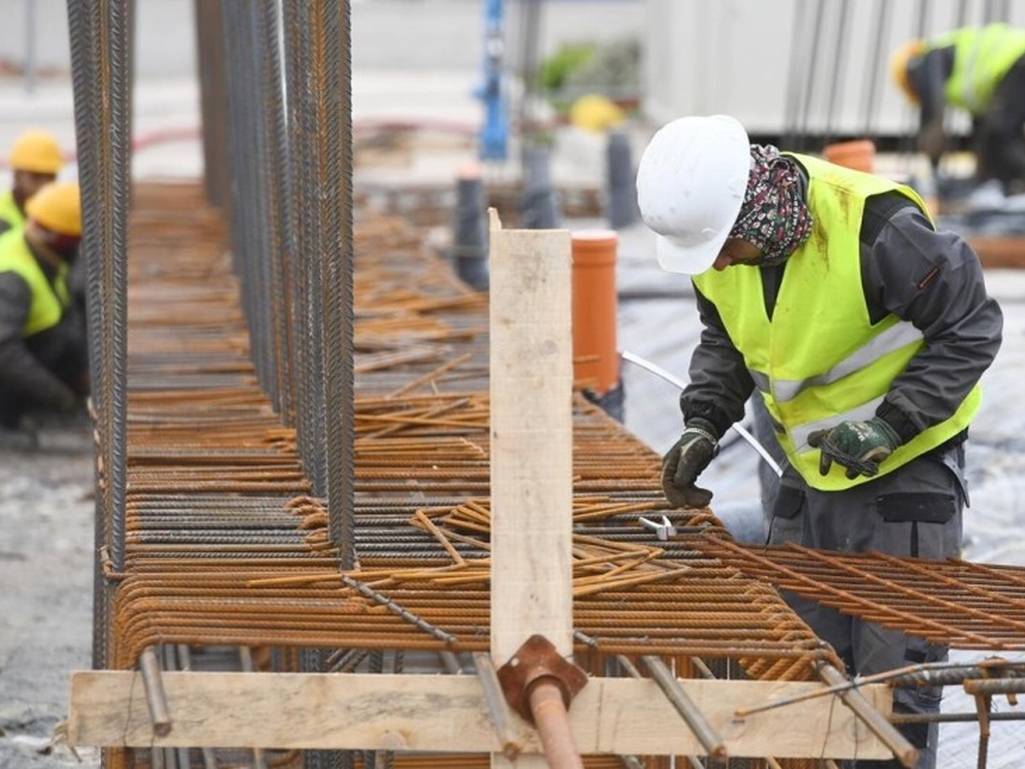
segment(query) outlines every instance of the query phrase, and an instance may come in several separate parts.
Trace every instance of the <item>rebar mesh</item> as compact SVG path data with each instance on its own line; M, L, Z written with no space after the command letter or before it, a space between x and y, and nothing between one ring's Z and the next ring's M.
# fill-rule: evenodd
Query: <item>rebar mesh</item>
M204 205L199 185L137 185L132 191L135 208L128 228L126 2L69 0L88 259L94 382L98 385L97 665L129 669L148 648L253 649L258 669L380 669L384 654L465 655L490 648L490 475L487 302L422 248L420 234L403 219L355 214L351 192L347 13L333 0L219 5L222 36L209 41L203 60L224 65L231 152L230 239L222 215ZM776 588L796 591L846 612L965 649L1025 648L1022 569L737 545L710 510L669 510L660 489L660 458L585 397L578 386L573 403L573 617L576 659L591 674L603 675L652 654L673 662L679 675L780 680L818 680L823 665L840 670L843 664L784 603ZM587 766L669 766L667 758L587 758ZM662 542L637 519L653 514L670 518L678 534ZM381 756L396 766L437 765L438 757ZM114 751L109 766L139 765L154 757ZM275 765L317 764L321 757L274 755ZM446 766L482 766L487 757L451 758ZM731 767L812 762L730 761ZM369 765L366 756L344 755L349 766ZM280 9L284 43L275 44Z

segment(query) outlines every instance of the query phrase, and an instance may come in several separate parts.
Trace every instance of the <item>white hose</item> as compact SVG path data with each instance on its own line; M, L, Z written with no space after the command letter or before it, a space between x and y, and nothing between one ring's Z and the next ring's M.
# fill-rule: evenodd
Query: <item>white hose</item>
M640 366L682 390L685 386L684 382L659 366L647 360L628 351L620 351L620 356L626 360ZM767 450L748 430L738 423L733 423L730 428L735 431L756 450L763 460L771 467L778 477L782 476L783 470Z

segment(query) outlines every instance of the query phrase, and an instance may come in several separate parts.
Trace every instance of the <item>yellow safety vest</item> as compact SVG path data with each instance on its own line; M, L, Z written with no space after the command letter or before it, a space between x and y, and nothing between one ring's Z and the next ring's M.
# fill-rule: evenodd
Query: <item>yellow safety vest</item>
M944 94L948 103L978 115L987 105L996 87L1017 60L1025 54L1025 30L1014 28L1002 23L993 23L980 28L968 27L959 29L927 41L926 50L948 47L953 45L955 49L953 69L944 86Z
M8 229L17 229L23 226L25 222L25 218L14 199L13 192L9 191L0 196L0 220L6 223Z
M31 305L23 329L23 337L30 337L55 326L62 320L65 310L71 304L67 284L68 267L62 264L52 285L25 241L23 230L17 229L8 231L0 236L0 273L12 272L19 275L29 286L31 293Z
M872 195L897 190L913 200L928 217L924 203L913 190L880 177L842 168L808 156L792 155L809 173L808 201L815 218L812 235L788 260L771 321L766 312L760 270L742 266L707 271L693 279L699 290L716 306L728 334L741 354L766 404L788 459L811 487L827 491L848 489L870 479L863 476L850 480L836 463L825 477L819 473L820 451L807 445L810 432L830 428L845 420L871 419L893 381L924 344L923 335L913 324L891 315L872 325L861 281L859 238L865 202ZM956 435L967 426L981 403L981 389L977 384L951 418L926 430L901 447L880 465L880 475L887 474Z

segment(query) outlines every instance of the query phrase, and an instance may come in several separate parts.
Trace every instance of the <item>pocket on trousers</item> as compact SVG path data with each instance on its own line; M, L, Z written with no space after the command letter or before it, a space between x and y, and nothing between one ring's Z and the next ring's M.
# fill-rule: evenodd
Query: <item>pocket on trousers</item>
M935 460L946 467L955 480L962 497L964 507L970 507L970 500L968 488L968 483L965 473L965 443L960 443L944 451L932 454Z
M772 510L767 544L777 544L787 542L802 542L803 522L803 516L799 516L805 505L805 494L802 488L785 485L780 485Z
M952 519L958 508L957 500L954 495L934 492L905 492L885 495L877 498L877 508L882 518L888 522L918 522L943 524Z

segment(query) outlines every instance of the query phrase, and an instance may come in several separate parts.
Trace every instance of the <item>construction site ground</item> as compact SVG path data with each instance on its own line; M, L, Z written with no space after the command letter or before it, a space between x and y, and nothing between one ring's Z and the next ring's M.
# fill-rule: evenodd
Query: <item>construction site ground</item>
M93 563L93 462L89 437L82 430L50 429L43 434L42 450L29 454L0 450L0 767L46 769L73 765L99 767L98 752L84 749L76 756L59 743L59 723L67 715L68 673L91 666ZM1014 270L990 270L988 283L1005 311L1005 345L984 381L986 401L972 429L969 459L972 505L965 518L965 558L992 563L1025 565L1025 413L1020 381L1025 355L1025 274ZM383 190L424 185L443 189L461 164L475 156L471 130L480 119L480 106L472 96L473 74L411 72L356 73L353 84L357 139L361 129L407 121L423 130L390 135L392 150L357 156L356 188ZM699 329L686 279L661 273L654 264L649 233L639 223L621 229L617 278L620 290L618 346L650 360L681 378ZM201 170L195 85L173 79L141 88L136 102L138 149L134 171L137 178L197 178ZM621 369L626 426L658 451L669 445L679 429L675 388L626 362ZM70 89L66 83L47 83L29 99L18 81L0 84L0 144L6 146L22 126L42 124L55 129L71 147L73 122ZM757 520L757 456L738 441L721 455L701 480L717 494L711 506L726 522L748 525ZM604 138L568 128L559 130L553 156L554 184L587 187L603 183ZM940 766L953 769L976 766L977 725L969 723L941 726ZM1025 764L1025 736L1017 722L994 723L987 766L999 769ZM944 710L962 712L975 709L971 700L948 687ZM601 217L567 218L562 224L571 230L606 226ZM496 183L516 177L512 162L503 167L485 169L485 180ZM425 241L446 242L443 222L425 228ZM643 141L645 127L636 125L636 140Z

